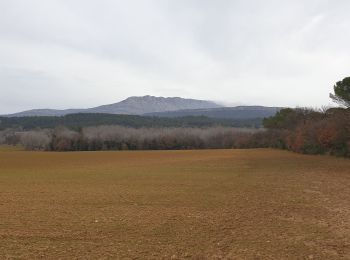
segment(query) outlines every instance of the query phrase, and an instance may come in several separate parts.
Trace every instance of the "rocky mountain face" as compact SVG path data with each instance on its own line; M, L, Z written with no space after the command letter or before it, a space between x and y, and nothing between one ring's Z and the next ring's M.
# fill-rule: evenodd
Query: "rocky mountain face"
M209 101L191 99L187 99L176 97L171 97L165 98L163 97L145 96L142 97L130 97L118 103L107 105L102 106L91 109L90 108L90 112L99 113L126 114L132 114L139 115L147 113L173 111L184 109L196 109L211 108L220 107L219 105L213 102Z
M68 109L64 110L46 109L36 109L30 110L8 115L10 117L33 116L60 116L77 113L96 113L119 114L141 115L146 113L150 113L191 109L197 109L218 108L222 106L210 101L191 99L186 99L178 97L172 97L164 98L166 97L144 96L138 97L130 97L120 102L112 104L99 106L97 107L85 109Z

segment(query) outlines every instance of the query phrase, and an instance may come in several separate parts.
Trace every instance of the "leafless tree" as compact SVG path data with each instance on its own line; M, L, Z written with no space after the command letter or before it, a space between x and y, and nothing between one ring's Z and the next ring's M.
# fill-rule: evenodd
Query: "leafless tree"
M49 145L51 141L51 135L49 131L45 130L40 130L42 131L32 131L20 132L16 134L20 137L20 142L26 149L31 150L45 150L49 149Z

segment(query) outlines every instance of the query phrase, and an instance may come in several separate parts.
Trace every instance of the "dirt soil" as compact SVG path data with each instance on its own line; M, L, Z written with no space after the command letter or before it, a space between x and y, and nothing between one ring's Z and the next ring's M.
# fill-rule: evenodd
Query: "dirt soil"
M65 153L9 151L3 148L0 152L0 259L192 259L350 259L350 160L325 156L306 156L283 151L264 149L238 150L100 152L85 152Z

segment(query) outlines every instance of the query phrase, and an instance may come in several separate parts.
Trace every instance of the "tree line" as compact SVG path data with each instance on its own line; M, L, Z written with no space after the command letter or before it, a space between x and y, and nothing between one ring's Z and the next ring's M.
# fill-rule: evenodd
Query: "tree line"
M264 132L264 130L226 127L192 128L131 128L120 126L98 126L82 128L78 131L62 127L58 127L54 129L40 129L25 131L18 131L11 129L0 131L0 143L16 145L20 144L29 150L66 151L87 151L110 150L154 150L197 149L238 148L243 148L249 142L251 142L253 135Z
M307 154L327 154L350 157L350 78L345 78L344 80L336 83L334 87L334 93L329 96L341 106L326 109L290 108L281 109L276 115L263 120L264 129L244 128L236 128L228 126L216 126L212 124L195 124L196 128L189 125L174 126L156 127L152 124L146 127L142 127L114 125L89 126L73 128L62 126L51 128L26 130L19 128L8 128L0 131L0 144L20 144L30 150L67 151L125 150L156 150L179 149L207 149L230 148L267 148L265 147L284 149ZM88 115L80 115L88 118L88 122L94 123ZM161 121L163 124L168 121ZM76 115L71 115L73 119Z
M350 76L338 82L333 86L334 93L330 93L330 98L341 106L336 108L322 109L317 110L301 108L293 109L288 108L280 110L275 116L265 119L263 122L265 128L276 131L280 135L278 139L273 141L272 145L277 145L282 148L301 153L312 154L329 154L350 157Z
M308 154L327 154L350 157L350 108L332 108L318 111L311 109L299 108L297 109L283 109L277 113L274 117L268 118L264 120L264 126L268 129L273 130L280 136L275 140L271 140L273 145L296 152Z
M134 128L114 125L110 126L102 126L86 127L75 130L61 126L54 129L38 129L25 131L12 128L0 131L0 143L4 144L21 145L30 150L65 151L123 150L199 149L236 148L263 148L267 147L284 149L307 154L331 154L341 156L350 156L350 109L340 108L332 108L325 110L317 110L302 108L293 109L287 108L279 111L274 117L266 118L264 122L265 129L221 127L195 128L188 127L140 128Z
M189 116L169 118L152 116L125 115L107 114L95 113L93 114L87 113L81 113L77 114L71 114L63 116L41 116L19 117L0 117L0 131L9 128L16 128L26 130L31 130L39 128L43 129L48 128L52 129L60 126L64 126L70 129L77 130L84 127L106 125L117 125L134 128L140 128L144 127L151 128L174 127L211 127L216 126L239 127L253 127L257 128L262 127L262 122L263 118L230 119L222 118L211 118L203 116Z

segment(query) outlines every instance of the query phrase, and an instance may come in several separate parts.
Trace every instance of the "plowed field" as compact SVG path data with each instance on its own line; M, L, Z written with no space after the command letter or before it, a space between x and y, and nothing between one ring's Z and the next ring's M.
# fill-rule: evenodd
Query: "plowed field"
M350 259L350 160L323 156L305 156L283 151L263 149L239 150L159 151L111 152L84 152L68 153L9 151L4 149L0 151L0 259L12 258L39 259L118 259L122 258L155 259L181 259L185 258L212 259Z

